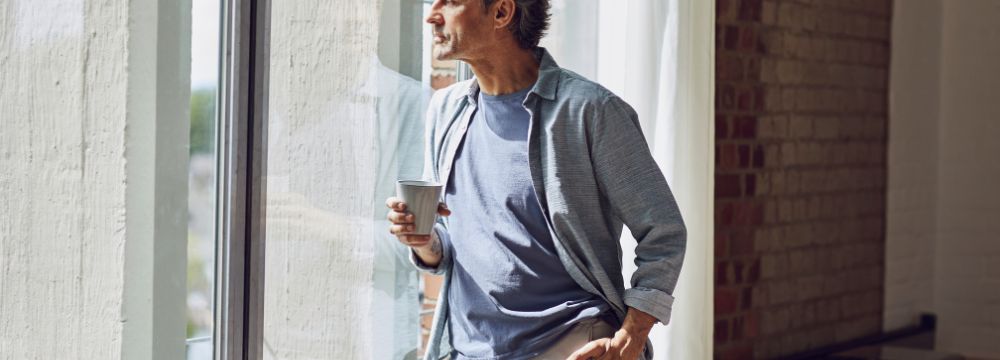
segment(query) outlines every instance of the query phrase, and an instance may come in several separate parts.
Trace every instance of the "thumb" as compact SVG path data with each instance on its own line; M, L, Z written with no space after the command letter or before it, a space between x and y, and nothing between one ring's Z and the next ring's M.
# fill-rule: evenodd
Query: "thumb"
M606 351L605 343L609 339L599 339L590 342L569 356L566 360L585 360L603 355Z
M447 204L443 203L439 203L438 209L438 213L443 216L449 216L451 213L450 209L448 209Z

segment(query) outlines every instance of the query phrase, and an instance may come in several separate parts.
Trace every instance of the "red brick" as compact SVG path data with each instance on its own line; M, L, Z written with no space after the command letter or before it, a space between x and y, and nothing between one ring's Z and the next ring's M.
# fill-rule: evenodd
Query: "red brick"
M754 146L752 167L756 169L764 168L765 164L764 146L759 144Z
M732 203L725 203L727 204L722 204L719 210L719 218L716 220L718 224L724 227L732 226L734 222L734 213L733 209L734 207Z
M715 122L716 134L716 139L725 139L728 137L729 129L726 115L717 114Z
M757 337L759 333L759 321L756 313L748 313L744 319L744 336L748 339L752 339Z
M728 84L723 84L717 87L716 102L716 108L721 110L730 109L735 109L736 101L735 89L732 85Z
M716 18L721 22L725 20L735 20L735 6L738 5L738 0L718 0L716 6L716 12L717 10Z
M743 317L736 317L732 319L732 332L731 336L734 341L742 340L744 332L744 322Z
M716 316L729 314L733 313L737 310L739 298L739 294L736 290L726 289L716 289L715 294L715 312Z
M741 195L740 186L740 175L732 174L716 174L715 179L715 198L725 198L738 197Z
M718 166L723 169L734 169L738 168L740 163L740 159L737 153L737 148L735 144L723 144L719 145L717 150L719 155Z
M754 250L754 240L752 231L744 231L735 232L730 234L730 251L732 255L745 255L752 254ZM737 275L738 280L742 275ZM742 265L740 265L740 269L742 269Z
M736 90L736 96L737 108L738 110L747 111L752 110L754 104L753 95L754 97L754 92L753 88L744 86Z
M760 258L756 258L752 264L748 273L747 282L753 284L757 282L760 278L760 267L761 262Z
M743 310L749 310L752 306L752 287L746 287L742 289L740 309Z
M728 238L727 234L722 232L716 231L714 239L715 241L714 251L716 259L720 259L725 258L729 256L727 249Z
M733 138L742 139L752 139L757 137L757 116L746 116L740 116L733 118L733 130L732 134Z
M754 98L754 102L753 111L764 111L766 104L766 99L765 94L766 92L764 86L759 85L754 87L753 94Z
M723 25L716 24L715 29L715 49L723 49L724 42L725 38L724 27Z
M450 85L455 83L456 81L455 75L451 74L447 74L443 75L436 75L432 76L431 81L431 88L436 90L444 88Z
M739 15L739 19L747 21L760 21L762 12L762 0L744 0L740 2Z
M724 46L726 50L736 50L739 43L740 29L736 26L729 25L724 27Z
M738 50L742 52L751 52L755 51L759 49L758 33L756 29L752 27L741 27L739 34L739 41Z
M750 165L750 150L749 145L743 144L744 145L739 145L738 150L738 160L740 168L748 168Z
M757 174L746 174L744 182L744 192L746 196L751 197L755 195L756 191L756 180ZM755 153L756 155L756 150Z
M760 203L754 203L750 208L750 220L749 224L756 226L762 225L764 221L764 205Z
M761 74L761 61L755 57L751 57L744 61L745 65L744 78L750 81L759 81ZM755 92L755 99L757 95Z
M716 286L723 286L728 284L728 271L729 263L725 261L721 261L717 263L716 268L715 276L716 282Z
M722 351L719 355L718 360L740 360L753 359L753 355L754 349L752 345L748 344L739 344L741 345L734 346Z
M883 289L885 208L888 58L891 0L865 0L842 3L787 0L717 0L716 77L716 210L715 215L716 297L715 359L775 358L828 344L837 338L858 332L865 326L857 316L880 313ZM858 308L851 320L838 313L843 302ZM851 294L862 294L875 300L869 302ZM766 315L785 308L780 317ZM873 328L881 324L874 315ZM787 331L794 325L802 330Z
M729 331L728 326L729 324L727 320L723 319L724 320L716 320L714 327L714 338L717 343L722 343L728 341L728 335Z
M716 75L718 80L737 81L743 80L744 78L745 67L744 62L739 56L720 54L716 62Z

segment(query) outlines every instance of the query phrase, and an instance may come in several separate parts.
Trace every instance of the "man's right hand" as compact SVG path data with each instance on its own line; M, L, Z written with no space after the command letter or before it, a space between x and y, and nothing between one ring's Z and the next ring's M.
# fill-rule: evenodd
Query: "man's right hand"
M401 243L412 248L416 254L424 264L433 267L437 266L440 261L442 254L440 241L434 231L429 235L418 235L409 233L415 229L414 214L410 213L406 211L406 205L401 199L394 197L389 197L386 202L387 207L390 209L387 214L387 218L391 224L389 229L390 233L394 234ZM438 210L438 214L442 216L449 216L451 212L444 203L439 203Z

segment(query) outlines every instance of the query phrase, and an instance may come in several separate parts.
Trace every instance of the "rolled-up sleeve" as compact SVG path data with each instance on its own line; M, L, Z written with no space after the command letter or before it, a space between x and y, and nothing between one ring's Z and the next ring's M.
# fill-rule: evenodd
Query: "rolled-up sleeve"
M442 275L450 269L452 260L452 252L450 240L446 227L439 221L434 226L432 230L441 243L442 249L442 258L436 267L429 266L420 259L412 248L410 250L409 257L412 264L419 270L427 272L436 275Z
M631 288L625 290L624 299L626 305L651 315L664 324L668 324L674 299L673 294L682 265L686 247L686 229L678 207L666 180L652 156L641 130L636 112L617 96L609 96L603 102L589 125L591 146L591 154L596 178L614 213L628 228L637 241L635 263L637 268L630 281Z

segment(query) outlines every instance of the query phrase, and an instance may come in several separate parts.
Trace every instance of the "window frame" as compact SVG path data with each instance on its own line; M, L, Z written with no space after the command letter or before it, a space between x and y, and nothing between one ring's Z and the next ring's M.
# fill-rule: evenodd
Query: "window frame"
M250 359L262 359L263 351L262 335L263 315L265 208L266 143L269 57L270 0L223 0L221 45L224 51L220 59L220 83L218 100L217 157L217 209L215 294L214 301L213 358L219 360Z

